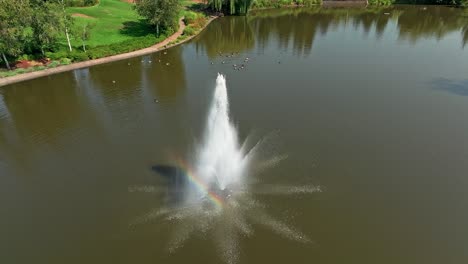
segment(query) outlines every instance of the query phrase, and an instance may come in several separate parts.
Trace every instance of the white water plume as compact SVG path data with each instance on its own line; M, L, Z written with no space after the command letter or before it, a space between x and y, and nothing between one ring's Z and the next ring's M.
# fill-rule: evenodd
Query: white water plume
M269 207L256 199L255 195L305 195L321 191L320 187L308 185L304 186L264 184L254 178L261 172L276 165L287 157L286 155L276 155L272 149L272 137L267 137L254 144L252 148L248 148L249 142L239 145L237 131L229 117L229 104L225 76L218 75L213 98L209 111L206 125L201 143L196 150L193 159L187 165L183 162L179 165L184 168L169 168L169 166L154 166L159 173L168 172L178 172L173 176L183 175L188 179L185 187L170 192L179 195L184 195L183 203L175 207L155 208L131 224L144 224L153 221L167 221L174 224L175 230L168 244L168 251L172 254L184 246L185 242L196 234L200 235L204 238L213 238L219 253L225 263L235 263L239 262L240 239L255 235L254 225L261 225L288 239L304 243L310 242L309 237L270 215L265 210ZM159 188L147 185L129 187L129 192L139 192L153 194L161 193ZM245 141L253 139L250 137Z
M213 100L208 117L204 136L202 144L197 153L195 164L195 173L204 183L208 184L210 188L216 187L224 191L228 185L239 184L243 175L245 175L246 169L248 165L248 161L240 150L237 133L229 117L229 107L225 77L218 74Z

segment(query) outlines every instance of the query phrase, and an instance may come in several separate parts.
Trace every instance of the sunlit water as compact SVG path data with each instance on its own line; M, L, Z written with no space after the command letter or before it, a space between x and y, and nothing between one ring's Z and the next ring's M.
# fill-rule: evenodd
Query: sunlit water
M246 17L225 17L211 23L205 31L190 42L162 53L106 64L11 85L0 89L0 263L72 264L187 263L346 263L413 264L468 263L468 177L468 44L467 11L460 8L412 6L395 6L387 8L333 8L283 9L255 12ZM218 73L225 75L228 101L225 128L233 134L230 146L234 160L242 160L255 152L254 158L238 177L221 178L221 187L205 187L224 202L222 208L197 188L188 176L205 177L218 186L217 168L228 170L224 166L214 165L204 173L201 158L216 133L208 129ZM233 199L227 199L232 189L238 190ZM322 192L311 192L315 186L322 186ZM208 159L207 164L222 164L229 161L215 162ZM239 188L231 188L233 181L241 184Z

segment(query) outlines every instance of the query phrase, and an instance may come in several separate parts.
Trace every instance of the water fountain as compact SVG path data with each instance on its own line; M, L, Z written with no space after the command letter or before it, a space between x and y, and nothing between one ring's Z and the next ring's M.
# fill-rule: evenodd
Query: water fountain
M224 193L228 193L230 189L239 188L242 182L242 178L246 176L249 164L249 157L244 153L242 153L238 140L237 132L232 123L229 117L229 107L225 76L218 74L213 98L209 112L202 142L198 148L195 157L194 166L194 172L204 184L207 189L197 190L198 194L205 195L210 192L219 194Z
M173 252L184 245L185 241L196 231L212 236L215 241L221 256L226 263L237 263L239 254L239 235L250 236L254 233L252 223L260 224L287 238L301 242L310 242L307 237L284 223L275 219L265 211L266 206L255 199L255 194L284 195L313 193L320 192L320 188L315 186L289 186L265 184L253 181L256 172L275 165L285 157L276 155L266 158L261 155L261 150L270 143L268 137L261 140L249 149L246 143L239 144L237 132L229 116L229 104L225 76L218 74L213 98L209 110L202 141L197 147L192 159L187 162L182 159L177 159L177 166L172 167L156 166L153 170L168 177L181 176L186 180L177 194L183 197L182 202L176 206L169 206L162 208L156 208L136 220L133 224L141 224L157 219L162 219L173 222L176 226L174 234L169 244L169 252ZM157 189L146 186L131 189L146 192Z

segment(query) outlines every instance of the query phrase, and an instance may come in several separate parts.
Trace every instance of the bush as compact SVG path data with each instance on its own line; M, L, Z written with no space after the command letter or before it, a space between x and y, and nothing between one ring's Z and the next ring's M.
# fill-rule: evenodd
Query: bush
M184 35L190 36L195 34L196 33L195 29L190 26L186 26L183 32L183 36Z
M64 65L68 65L71 64L71 59L67 58L61 58L60 60L60 64Z
M34 66L33 69L35 71L46 69L46 67L44 66Z
M17 58L18 61L26 60L30 61L28 60L32 60L35 58L31 55L25 54L22 55Z
M193 26L196 30L198 30L202 28L206 25L207 21L207 18L206 17L202 15L203 16L196 17L198 18L194 21Z
M46 57L47 57L53 60L59 60L59 59L67 57L69 52L65 50L59 50L61 51L53 52L46 52Z
M70 58L73 61L84 61L89 59L87 54L81 51L77 50L73 50L71 53L70 51L66 57Z
M187 25L192 24L198 16L197 17L197 13L191 11L187 11L184 16L184 23Z
M59 64L60 66L60 62L58 61L53 61L46 66L49 68L53 68L58 66Z

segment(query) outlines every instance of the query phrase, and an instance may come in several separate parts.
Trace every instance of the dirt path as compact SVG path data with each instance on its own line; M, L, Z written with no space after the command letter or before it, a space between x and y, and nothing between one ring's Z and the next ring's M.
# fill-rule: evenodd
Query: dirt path
M152 46L147 48L131 52L116 55L93 60L86 61L74 63L69 65L59 66L55 68L48 69L32 72L17 75L9 77L0 78L0 87L3 86L32 79L78 69L111 62L130 58L144 55L152 53L172 47L183 43L189 40L195 36L189 37L178 43L170 46L169 47L169 43L176 40L180 36L181 36L185 28L185 25L182 17L179 21L179 27L178 31L163 41ZM215 19L217 17L213 17L208 20L205 27ZM164 46L168 45L167 47Z
M70 16L74 17L78 17L87 18L93 18L93 19L95 18L84 14L79 13L75 13Z

